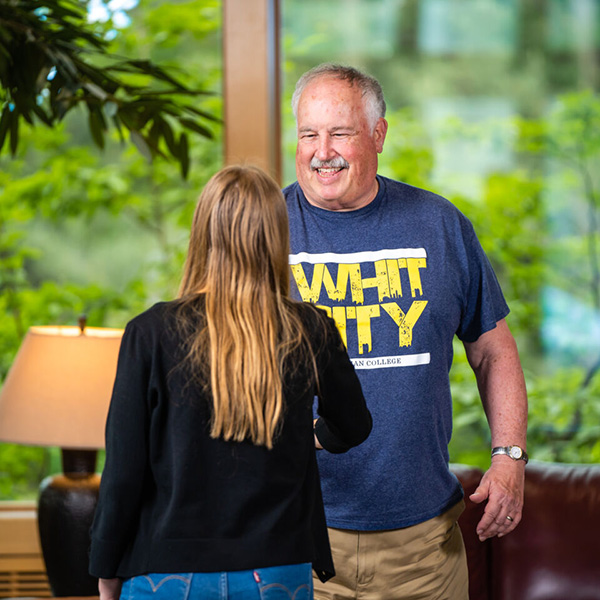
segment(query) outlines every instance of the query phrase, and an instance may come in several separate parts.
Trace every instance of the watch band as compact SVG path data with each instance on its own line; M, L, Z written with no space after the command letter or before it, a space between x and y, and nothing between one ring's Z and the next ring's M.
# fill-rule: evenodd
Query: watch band
M506 455L515 460L523 460L527 465L529 458L526 452L519 446L515 445L500 447L496 447L492 448L491 457L498 455Z

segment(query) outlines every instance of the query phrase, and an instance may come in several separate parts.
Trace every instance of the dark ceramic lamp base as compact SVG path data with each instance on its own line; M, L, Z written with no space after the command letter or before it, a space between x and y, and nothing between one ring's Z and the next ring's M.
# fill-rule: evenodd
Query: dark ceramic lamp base
M90 544L90 530L98 499L100 476L95 474L97 451L62 449L63 474L46 478L41 484L38 509L38 522L41 544L49 582L53 595L57 597L76 596L98 596L98 580L88 574L88 555Z

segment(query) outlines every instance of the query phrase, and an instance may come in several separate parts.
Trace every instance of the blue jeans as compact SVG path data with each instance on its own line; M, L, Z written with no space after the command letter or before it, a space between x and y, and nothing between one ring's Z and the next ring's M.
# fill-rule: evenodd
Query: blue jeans
M310 563L263 568L241 571L206 573L152 573L131 578L123 582L120 600L313 600L312 567Z

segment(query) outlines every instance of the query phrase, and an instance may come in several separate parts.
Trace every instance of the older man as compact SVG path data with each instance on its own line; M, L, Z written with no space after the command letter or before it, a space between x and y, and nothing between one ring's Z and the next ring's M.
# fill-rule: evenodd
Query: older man
M465 550L456 521L464 507L462 487L448 469L448 448L452 427L452 408L448 373L452 362L452 344L455 334L464 343L491 430L492 463L470 501L488 503L477 529L480 540L509 533L520 521L523 501L527 408L526 390L516 345L504 319L509 311L491 267L468 220L449 201L426 191L377 175L378 153L382 152L387 130L383 92L376 80L352 68L324 64L306 73L298 82L293 99L298 138L296 164L298 181L284 190L289 210L291 238L290 263L299 298L323 306L336 321L357 370L375 423L368 442L341 457L319 452L319 466L337 576L325 584L315 581L316 599L468 599Z

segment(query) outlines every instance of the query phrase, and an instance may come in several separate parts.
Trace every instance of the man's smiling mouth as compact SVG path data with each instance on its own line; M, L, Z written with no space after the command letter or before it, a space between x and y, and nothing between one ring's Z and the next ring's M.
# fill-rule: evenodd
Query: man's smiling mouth
M322 168L317 168L316 170L320 176L325 177L330 177L336 174L344 169L346 167L320 167Z

